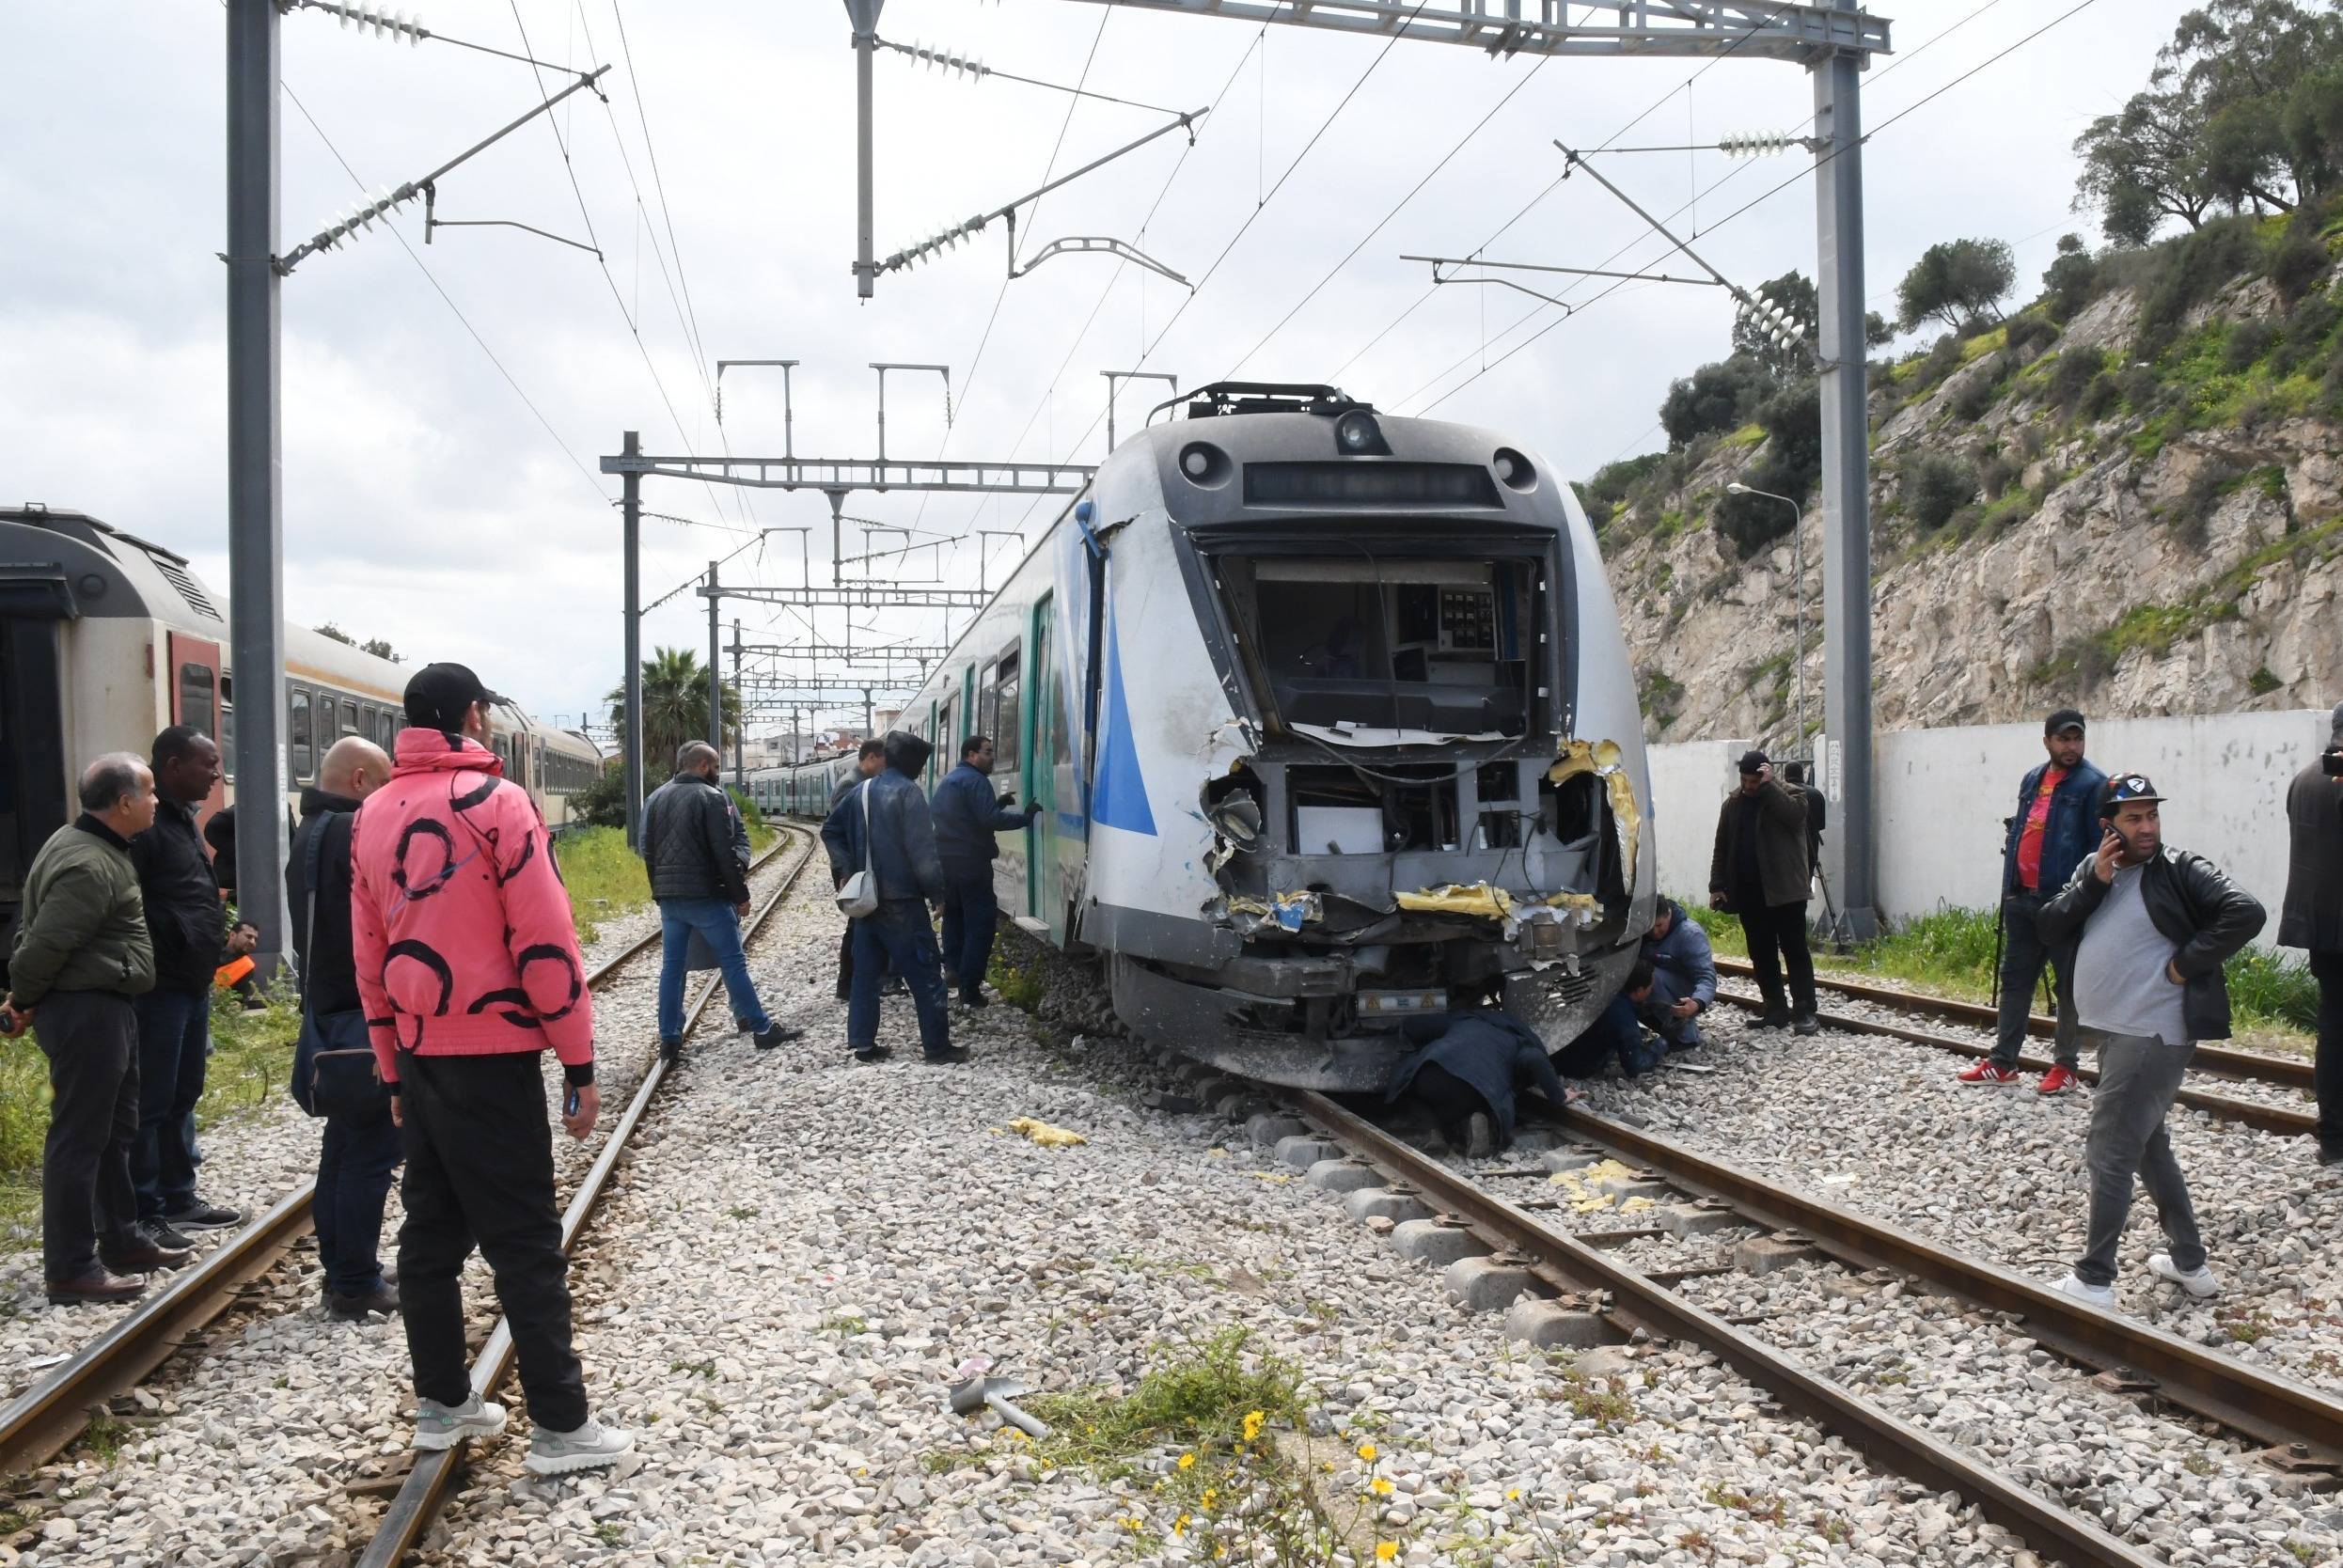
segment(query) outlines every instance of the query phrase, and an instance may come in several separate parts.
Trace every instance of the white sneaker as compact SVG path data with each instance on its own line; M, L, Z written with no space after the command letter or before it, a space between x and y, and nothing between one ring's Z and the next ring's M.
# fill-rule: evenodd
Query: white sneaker
M413 1448L425 1450L446 1450L463 1440L492 1437L502 1432L507 1424L507 1412L501 1404L484 1401L475 1392L463 1405L449 1406L429 1399L419 1399Z
M2115 1294L2112 1286L2095 1286L2084 1281L2070 1271L2052 1287L2054 1291L2103 1309L2112 1309L2115 1302Z
M533 1429L531 1448L524 1463L525 1468L536 1475L553 1475L614 1465L633 1449L631 1436L623 1431L604 1426L590 1418L581 1427L571 1433L554 1433L541 1426Z
M2168 1253L2160 1252L2149 1255L2147 1265L2150 1273L2161 1278L2179 1285L2191 1295L2200 1299L2209 1298L2219 1293L2219 1280L2207 1264L2192 1272L2179 1270Z

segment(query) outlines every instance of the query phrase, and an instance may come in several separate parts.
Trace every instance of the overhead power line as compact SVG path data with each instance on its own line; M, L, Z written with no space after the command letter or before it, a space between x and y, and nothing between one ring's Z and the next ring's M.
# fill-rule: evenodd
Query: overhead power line
M548 418L401 233L392 226L390 233L511 390L602 501L610 497L599 478L564 441ZM280 88L338 165L362 192L370 189L290 86L280 83Z

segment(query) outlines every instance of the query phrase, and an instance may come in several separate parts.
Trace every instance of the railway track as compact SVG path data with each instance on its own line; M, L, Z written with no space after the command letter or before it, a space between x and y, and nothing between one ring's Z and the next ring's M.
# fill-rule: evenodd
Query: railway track
M109 1401L132 1390L224 1313L244 1299L249 1288L281 1262L314 1229L311 1209L315 1183L307 1181L251 1224L182 1271L0 1410L0 1476L19 1475L52 1459L76 1439ZM660 933L656 928L596 967L586 979L589 990L604 990L637 957L659 945ZM760 870L787 846L778 839L750 868Z
M1444 1223L1470 1230L1501 1264L1520 1268L1533 1290L1594 1307L1623 1339L1637 1329L1690 1342L1716 1356L1784 1404L1850 1441L1885 1467L1934 1487L1953 1490L2042 1554L2071 1563L2137 1568L2158 1560L2080 1514L1829 1379L1675 1291L1676 1283L1726 1268L1643 1273L1606 1249L1667 1232L1643 1227L1577 1235L1547 1217L1558 1205L1544 1191L1557 1167L1545 1164L1470 1176L1319 1094L1288 1090L1283 1096L1300 1117L1433 1212ZM1792 1247L1809 1247L1852 1269L1891 1271L1930 1293L1955 1295L1987 1310L2023 1319L2024 1332L2116 1393L2168 1404L2267 1445L2270 1464L2319 1488L2343 1482L2343 1403L2131 1319L2098 1311L1998 1265L1944 1248L1911 1232L1807 1197L1639 1129L1572 1106L1555 1128L1579 1143L1633 1167L1637 1182L1659 1182L1733 1215ZM1501 1189L1534 1179L1537 1186L1511 1200Z
M364 1552L356 1559L357 1568L395 1568L416 1550L451 1496L463 1473L470 1445L468 1439L447 1450L419 1451ZM569 1257L595 1214L626 1147L668 1075L667 1066L655 1058L562 1212L561 1247ZM490 1396L511 1372L516 1356L509 1324L501 1315L472 1364L471 1388L482 1397ZM806 843L774 892L755 910L743 933L744 944L754 937L792 892L800 875L822 849L817 836L793 823L791 827ZM687 1006L683 1034L687 1041L721 986L721 977L711 975Z
M2306 1094L2312 1090L2312 1064L2307 1061L2201 1043L2191 1059L2192 1071ZM2220 1119L2288 1137L2315 1136L2316 1112L2281 1104L2184 1087L2177 1096L2178 1102ZM1994 1010L1981 1005L1816 975L1816 987L1863 1004L1933 1017L1989 1029L1995 1021ZM1891 1023L1856 1013L1826 1011L1816 1015L1823 1027L1897 1040L1974 1058L1989 1056L1992 1047L1983 1042ZM1747 961L1721 957L1714 960L1720 975L1747 980L1753 973ZM1753 1013L1764 1011L1760 999L1720 990L1718 999ZM2029 1015L2029 1036L2048 1039L2055 1025L2047 1017ZM2053 1064L2049 1058L2025 1052L2019 1065L2033 1071L2046 1071ZM2077 1076L2096 1085L2099 1070L2086 1059L2075 1069Z

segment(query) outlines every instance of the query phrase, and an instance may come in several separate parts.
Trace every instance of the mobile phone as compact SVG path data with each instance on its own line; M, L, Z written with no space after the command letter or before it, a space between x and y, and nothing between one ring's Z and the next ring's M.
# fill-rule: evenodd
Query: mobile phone
M567 1092L564 1104L564 1113L566 1117L574 1118L579 1113L580 1100L580 1091L575 1086L572 1086Z
M2130 851L2129 841L2113 818L2105 818L2100 821L2105 833L2111 834L2115 837L2123 853L2128 855Z

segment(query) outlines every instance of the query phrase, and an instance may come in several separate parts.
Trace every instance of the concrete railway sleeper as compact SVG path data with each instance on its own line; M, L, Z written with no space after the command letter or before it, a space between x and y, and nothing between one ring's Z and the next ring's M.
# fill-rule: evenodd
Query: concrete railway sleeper
M1994 1315L2051 1355L2077 1366L2099 1396L2180 1411L2268 1447L2255 1458L2288 1486L2325 1492L2343 1481L2343 1402L2145 1325L2074 1303L2008 1270L1781 1187L1645 1132L1573 1107L1564 1121L1525 1129L1524 1145L1553 1145L1536 1165L1467 1174L1322 1096L1301 1091L1283 1096L1295 1114L1254 1117L1255 1141L1276 1140L1280 1159L1310 1169L1311 1184L1342 1197L1350 1215L1390 1231L1404 1253L1446 1267L1445 1286L1467 1305L1507 1310L1509 1336L1543 1346L1599 1347L1643 1331L1694 1342L1897 1473L1955 1491L2039 1551L2071 1563L2133 1563L2158 1560L2083 1515L1743 1332L1766 1315L1726 1314L1688 1299L1720 1277L1751 1276L1821 1254L1854 1272L1900 1276L1926 1296L1947 1296ZM1629 1169L1605 1189L1672 1205L1647 1222L1632 1215L1573 1232L1544 1187L1512 1200L1497 1195L1510 1178L1548 1181L1609 1156ZM1726 1258L1684 1253L1641 1268L1620 1255L1740 1227L1755 1232Z
M112 1401L129 1393L249 1295L252 1287L285 1261L314 1229L311 1213L314 1181L306 1180L250 1224L175 1276L0 1409L0 1475L21 1475L49 1461L68 1448ZM587 977L588 989L600 992L613 983L642 955L658 949L661 934L655 924L646 934L595 967ZM770 846L750 869L763 870L789 846L784 839Z

